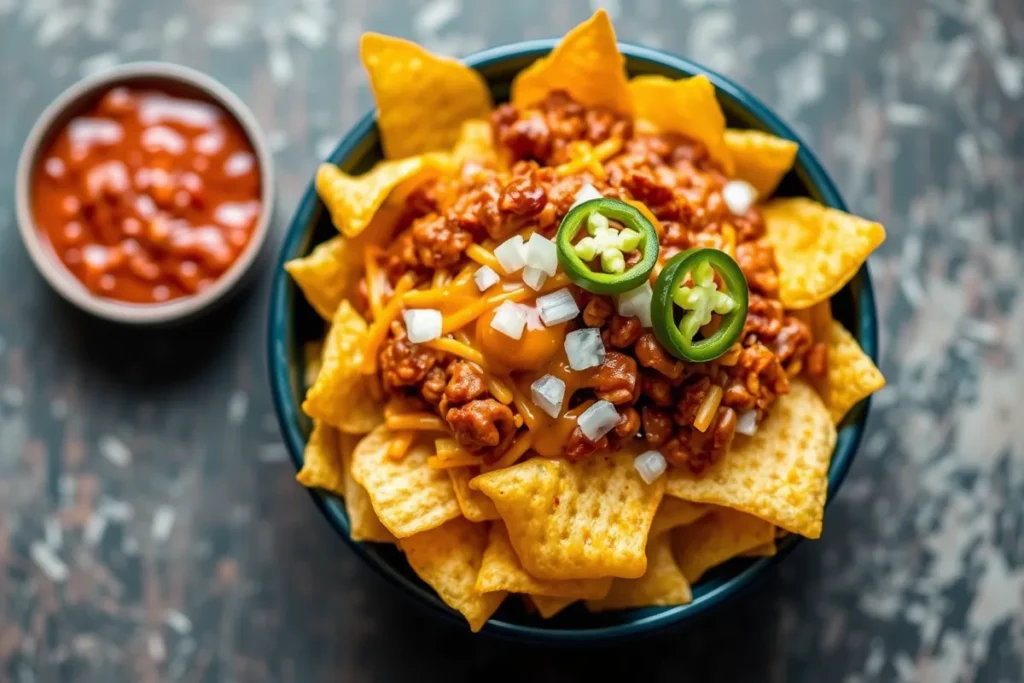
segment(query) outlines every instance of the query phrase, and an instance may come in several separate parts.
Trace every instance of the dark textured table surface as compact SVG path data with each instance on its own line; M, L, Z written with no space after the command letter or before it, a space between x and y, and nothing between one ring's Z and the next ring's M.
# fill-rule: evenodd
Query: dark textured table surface
M529 650L469 635L427 618L372 574L337 538L293 479L272 412L264 365L265 275L245 300L199 328L200 337L127 333L86 320L58 300L35 274L18 240L12 203L15 157L29 128L49 99L82 75L126 60L163 59L199 67L231 86L251 105L271 140L279 173L279 217L274 242L319 160L370 103L356 52L358 35L367 28L410 37L438 51L460 55L494 44L561 33L591 12L586 1L373 0L0 0L0 371L0 681L186 682L432 680L446 681L616 679L740 681L1024 681L1024 415L1017 395L1024 380L1024 102L1024 12L1017 0L677 0L605 1L622 38L682 53L736 78L790 119L822 157L855 210L887 224L889 240L871 260L882 323L883 368L891 383L875 400L868 436L839 497L828 511L824 539L801 545L761 587L695 626L654 640L587 652Z

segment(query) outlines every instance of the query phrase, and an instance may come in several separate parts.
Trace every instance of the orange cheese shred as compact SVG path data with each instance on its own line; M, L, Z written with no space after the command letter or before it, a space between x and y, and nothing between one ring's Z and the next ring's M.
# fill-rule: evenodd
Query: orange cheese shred
M506 452L502 455L500 459L489 465L483 465L480 470L483 472L497 470L509 467L517 462L532 447L533 434L528 431L518 435L515 440Z
M391 298L374 320L368 331L364 348L363 364L361 369L363 374L373 374L377 368L377 352L386 337L390 324L401 314L403 307L403 295L413 288L414 282L413 277L409 272L400 278Z
M549 278L539 292L525 286L512 290L503 291L477 300L465 308L445 317L442 329L442 334L448 334L465 326L488 311L505 301L519 303L538 295L550 292L565 286L570 282L566 273L559 273L553 277Z
M395 415L385 418L385 424L388 429L398 431L410 430L419 431L448 431L448 424L436 415L424 412L408 413Z
M480 265L484 265L488 266L500 274L504 273L496 256L489 250L477 244L471 244L466 250L466 256Z
M422 345L432 349L454 355L477 364L484 368L485 362L482 353L463 342L450 338L443 337L422 343Z
M415 438L416 432L411 430L397 432L389 445L388 450L388 457L393 460L401 460L406 454Z

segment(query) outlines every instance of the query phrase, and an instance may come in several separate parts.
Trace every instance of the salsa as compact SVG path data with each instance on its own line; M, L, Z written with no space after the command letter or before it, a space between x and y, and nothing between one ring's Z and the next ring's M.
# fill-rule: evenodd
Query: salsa
M193 295L211 285L232 265L249 243L262 212L260 171L253 146L237 122L217 104L155 90L114 87L102 95L97 102L67 122L50 141L31 177L31 202L35 222L54 254L90 292L105 298L140 304L160 303Z

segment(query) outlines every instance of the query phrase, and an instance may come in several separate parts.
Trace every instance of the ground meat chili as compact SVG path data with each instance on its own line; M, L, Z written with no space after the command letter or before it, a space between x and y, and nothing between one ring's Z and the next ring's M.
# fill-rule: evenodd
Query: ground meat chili
M34 220L57 258L95 295L133 303L159 303L192 295L209 286L229 268L247 246L261 214L261 179L254 148L239 125L218 104L178 97L160 91L115 87L59 130L44 151L30 181Z
M496 372L519 390L519 399L502 402L489 385L488 369L447 352L409 343L402 322L395 322L379 350L380 382L385 391L423 400L447 422L458 444L487 463L495 462L537 418L523 413L531 382L552 369L570 384L560 418L534 436L532 447L540 453L581 460L602 449L617 449L638 440L640 448L658 448L671 465L700 472L726 454L735 436L738 417L752 410L763 420L776 397L789 391L789 377L803 370L819 377L827 371L824 344L815 342L807 325L785 312L778 298L778 273L771 247L763 239L764 224L756 206L743 216L732 216L720 193L727 179L701 144L674 134L655 134L610 111L582 107L558 91L528 111L501 104L492 114L492 125L501 153L510 162L507 172L469 167L459 177L429 181L409 194L397 234L385 252L383 267L391 284L410 271L421 285L436 282L438 268L452 274L474 265L466 252L474 243L490 248L527 228L552 239L580 188L591 183L603 196L642 204L654 219L661 248L660 264L683 250L701 246L730 250L749 283L749 308L740 339L721 357L708 363L687 363L670 356L638 318L619 315L614 299L570 287L581 313L558 333L586 327L600 328L606 356L600 367L572 374L563 360L547 360L546 370ZM587 439L574 419L597 399L612 402L620 415L619 423L597 442ZM599 164L572 168L574 144L596 145L609 140L621 142L616 152ZM499 368L503 359L485 356Z

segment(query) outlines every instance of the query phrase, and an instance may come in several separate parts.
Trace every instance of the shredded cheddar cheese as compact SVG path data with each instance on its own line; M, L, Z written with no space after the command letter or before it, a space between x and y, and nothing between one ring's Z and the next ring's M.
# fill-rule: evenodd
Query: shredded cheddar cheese
M378 258L383 254L381 248L369 244L363 251L364 261L364 268L367 286L367 294L369 303L374 319L379 318L381 313L382 273L379 268Z
M540 291L536 292L528 287L524 287L497 293L475 301L465 308L453 314L446 316L443 322L442 334L448 334L465 326L486 312L494 308L504 301L519 303L539 294L544 294L567 285L569 281L566 273L559 273L553 277L549 278Z
M595 147L584 141L578 141L569 144L568 150L570 161L556 167L556 174L564 176L573 174L587 169L598 179L604 179L606 175L602 162L610 158L620 151L622 146L622 140L615 138L609 138Z
M481 368L485 367L485 362L481 352L460 341L449 338L444 337L424 342L422 345L435 350L451 354L457 356L481 366Z
M448 271L443 269L439 269L434 272L432 279L432 287L436 288L444 286L451 280L450 275Z
M531 432L525 432L518 435L512 444L499 460L489 465L482 466L481 471L491 471L505 468L513 465L529 450L532 445L533 435Z
M504 273L497 258L492 252L477 244L471 244L466 250L466 255L472 260L481 265L485 265L490 267L500 274Z
M373 374L377 368L377 352L386 337L390 324L400 315L403 308L403 295L413 288L414 282L413 277L409 272L400 278L391 298L381 311L380 315L376 316L367 333L362 368L362 374Z
M385 424L389 430L403 431L405 430L426 431L447 431L447 424L439 416L429 413L423 412L394 415L385 419Z
M530 431L536 429L539 423L539 419L535 411L535 406L513 385L512 391L515 404L527 427Z
M401 460L408 451L416 435L415 431L408 430L399 432L394 437L388 448L388 457L394 460Z

